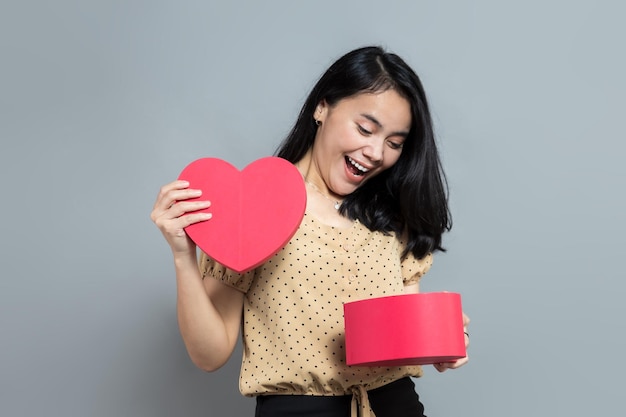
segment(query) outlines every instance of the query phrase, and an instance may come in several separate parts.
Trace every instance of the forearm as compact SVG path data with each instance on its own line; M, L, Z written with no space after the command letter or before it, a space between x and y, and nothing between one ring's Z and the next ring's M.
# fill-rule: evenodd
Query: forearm
M180 332L188 352L195 365L204 370L211 371L218 369L228 360L236 342L229 333L226 321L222 314L206 292L198 267L195 255L175 259L177 290L177 315Z

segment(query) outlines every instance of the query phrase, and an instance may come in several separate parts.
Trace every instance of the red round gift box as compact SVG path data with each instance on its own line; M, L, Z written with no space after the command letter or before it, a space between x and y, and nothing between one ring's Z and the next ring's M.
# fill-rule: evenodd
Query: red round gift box
M375 366L394 366L428 364L453 361L466 356L463 317L460 294L447 292L435 292L431 293L407 294L361 300L344 304L345 337L346 345L346 361L348 365Z

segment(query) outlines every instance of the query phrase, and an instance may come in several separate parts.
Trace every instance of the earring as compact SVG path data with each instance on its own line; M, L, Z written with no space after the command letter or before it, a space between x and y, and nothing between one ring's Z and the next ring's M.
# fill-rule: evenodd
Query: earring
M316 119L315 118L315 123L318 127L319 126L321 125L321 121Z

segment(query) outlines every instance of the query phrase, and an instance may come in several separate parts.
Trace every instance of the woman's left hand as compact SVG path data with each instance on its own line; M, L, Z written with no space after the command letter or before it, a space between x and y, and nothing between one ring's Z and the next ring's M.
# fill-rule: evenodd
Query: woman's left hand
M449 369L455 369L460 367L466 364L469 359L467 355L463 358L459 359L454 362L448 362L432 364L439 372L443 372ZM469 317L463 313L463 320L464 330L465 344L466 350L469 346L469 342L468 325L470 321Z

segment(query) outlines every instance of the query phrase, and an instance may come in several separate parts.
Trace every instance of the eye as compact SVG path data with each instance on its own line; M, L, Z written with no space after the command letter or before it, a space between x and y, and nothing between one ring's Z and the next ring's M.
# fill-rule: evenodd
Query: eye
M357 124L357 128L361 134L368 136L371 135L372 132L366 129L362 126L359 124Z
M403 143L401 142L388 141L389 146L393 149L396 150L402 149L403 145Z

